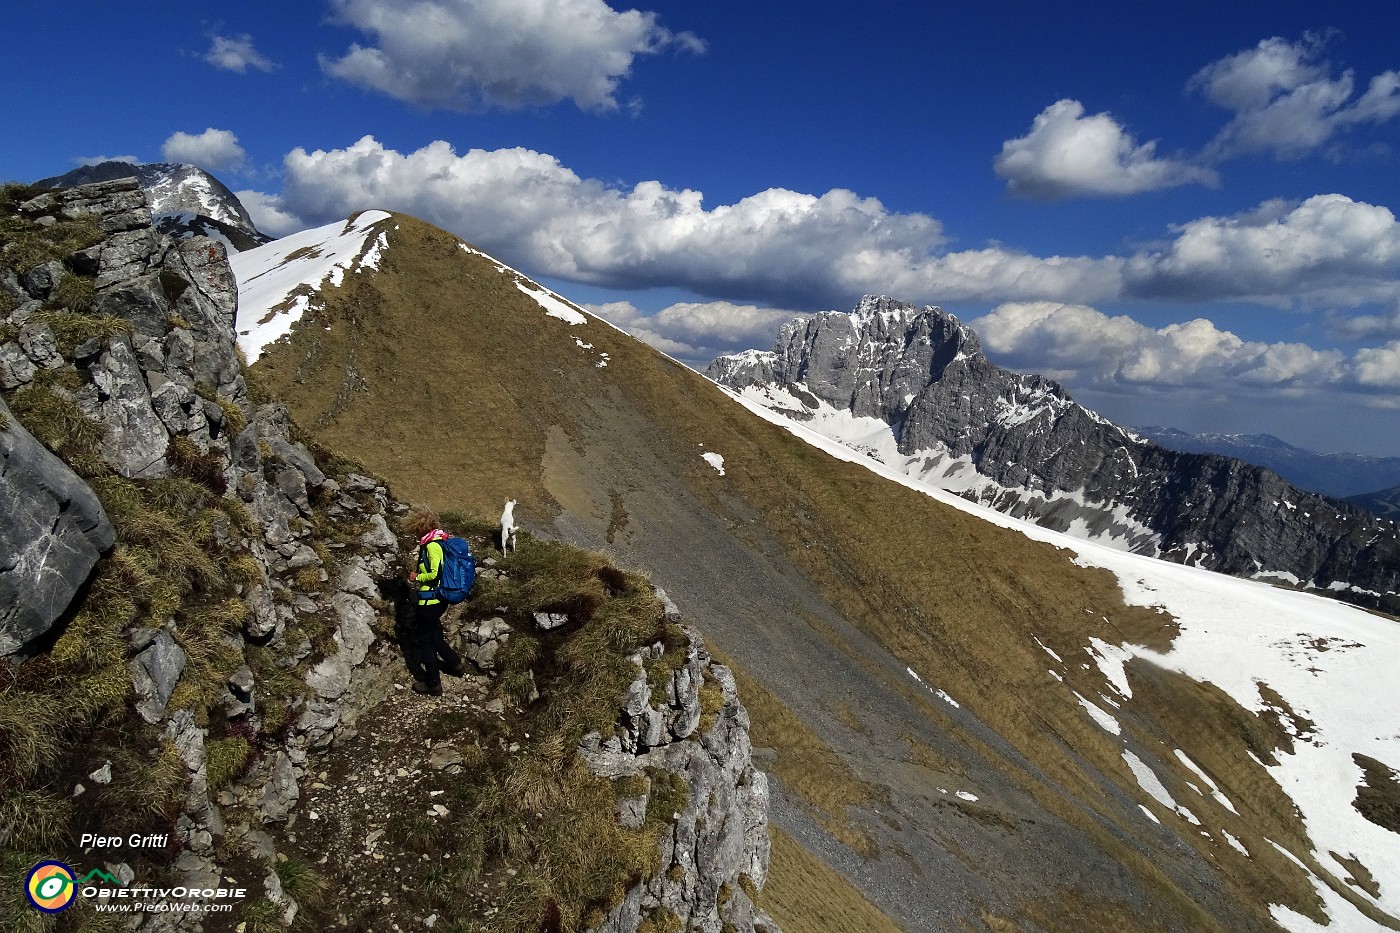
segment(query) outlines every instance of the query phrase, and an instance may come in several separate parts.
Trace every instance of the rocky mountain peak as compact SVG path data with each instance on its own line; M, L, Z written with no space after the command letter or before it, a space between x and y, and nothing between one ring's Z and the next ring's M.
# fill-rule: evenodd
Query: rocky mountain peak
M239 251L269 242L272 238L257 229L250 215L233 192L207 171L188 163L132 163L117 161L106 161L37 181L36 186L62 189L132 177L136 178L145 194L157 231L181 238L198 235L209 236L222 242L233 251Z
M1074 402L1062 386L1046 377L1009 371L987 360L973 331L937 307L920 308L886 297L865 297L851 313L826 312L785 324L771 352L750 351L717 359L705 371L711 378L799 421L814 419L867 436L848 419L879 419L890 426L890 455L902 458L923 479L1056 530L1072 531L1128 549L1240 575L1282 580L1335 593L1364 605L1394 608L1400 588L1400 567L1393 527L1347 504L1295 488L1274 472L1239 460L1173 451L1147 441Z
M780 330L772 352L752 352L716 359L707 370L707 376L732 387L768 384L799 384L833 407L848 409L858 417L875 417L894 422L903 419L921 389L943 378L951 367L985 364L977 335L950 314L935 306L920 307L885 296L865 296L851 313L829 311L791 321Z

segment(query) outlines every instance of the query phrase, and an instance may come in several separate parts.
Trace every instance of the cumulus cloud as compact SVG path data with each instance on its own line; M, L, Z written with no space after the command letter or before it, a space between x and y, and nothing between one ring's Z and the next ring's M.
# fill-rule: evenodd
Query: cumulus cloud
M971 323L990 350L1021 360L1036 359L1043 365L1089 380L1160 386L1183 386L1210 383L1282 388L1304 383L1331 382L1340 376L1344 355L1336 350L1316 350L1302 344L1248 342L1202 318L1154 329L1125 316L1110 317L1091 307L1050 302L1006 303Z
M240 169L245 162L246 154L233 132L209 127L202 134L194 135L176 131L162 145L162 155L165 161L189 163L211 171Z
M1400 288L1400 226L1391 210L1335 194L1313 196L1300 203L1269 201L1252 211L1228 217L1204 217L1181 226L1166 250L1135 255L1125 269L1126 292L1139 297L1197 300L1250 299L1267 302L1311 301L1353 306L1394 296Z
M643 313L628 301L586 306L592 311L646 343L684 362L702 366L721 354L754 347L770 347L780 326L803 313L726 302L678 303L652 314Z
M443 140L406 154L390 150L368 135L346 149L308 152L298 148L286 156L283 192L266 203L307 225L338 220L355 210L374 206L414 214L469 239L506 261L537 274L610 287L682 286L709 297L800 307L840 306L870 291L897 294L916 300L997 300L1048 297L1087 302L1119 292L1121 259L1076 257L1037 257L997 247L945 253L941 223L926 214L889 212L878 200L837 188L819 195L769 188L731 204L705 207L702 192L645 180L629 189L578 176L552 156L526 149L475 150L459 155Z
M413 104L463 111L490 105L510 107L545 105L570 99L583 109L614 110L619 82L628 75L636 56L656 54L670 47L702 52L703 42L690 33L674 33L659 25L655 13L634 10L616 11L599 0L331 0L340 19L374 38L370 46L355 44L340 58L321 56L321 67L330 75Z
M262 210L278 212L274 230L341 220L352 211L374 207L414 214L469 239L503 260L537 275L614 288L685 287L704 297L793 308L844 307L864 293L884 293L928 303L1036 301L1090 304L1121 298L1252 301L1302 309L1354 309L1400 301L1400 226L1389 209L1330 193L1295 203L1272 200L1242 214L1202 218L1175 228L1166 244L1125 257L1042 257L999 247L950 251L939 222L927 214L890 212L877 200L840 188L818 195L771 188L729 204L706 207L702 192L645 180L630 189L579 176L550 155L526 149L473 150L460 155L442 140L409 153L394 152L368 136L342 150L293 151L286 158L283 192L258 199Z
M1189 80L1188 89L1199 91L1208 99L1235 114L1206 150L1216 159L1268 151L1280 158L1296 158L1317 149L1348 128L1364 123L1382 123L1400 115L1400 72L1388 70L1371 78L1364 93L1355 97L1356 75L1350 68L1335 77L1333 65L1323 58L1325 38L1309 34L1296 43L1277 37L1265 39L1255 47L1228 56L1206 66Z
M1050 302L1006 303L972 322L988 350L1013 368L1053 372L1059 379L1088 388L1117 388L1137 392L1205 392L1228 398L1246 395L1258 398L1347 398L1376 409L1400 407L1393 390L1400 388L1400 340L1347 353L1337 349L1319 349L1300 343L1247 341L1203 318L1151 329L1127 316L1109 316L1091 307Z
M1393 390L1400 389L1400 339L1379 347L1362 349L1356 352L1353 362L1353 368L1356 379L1361 385L1381 390ZM1391 394L1388 399L1391 407L1400 405L1400 401Z
M1220 179L1213 170L1182 160L1156 157L1156 142L1138 143L1108 112L1086 117L1083 103L1065 98L1049 106L1036 117L1028 134L1005 142L994 163L995 172L1007 182L1007 189L1011 194L1040 199L1056 199L1079 195L1121 196L1193 183L1215 186Z
M1347 316L1334 312L1328 315L1328 326L1334 334L1347 339L1358 340L1370 340L1378 338L1400 338L1400 300L1397 301L1392 311L1375 314L1359 314Z
M235 191L235 195L247 211L257 229L262 232L274 237L281 237L305 228L306 224L299 218L282 210L278 198L253 190Z
M278 66L254 48L251 36L246 33L231 37L215 35L211 37L211 45L203 56L203 60L217 68L244 74L249 67L265 72L272 72Z

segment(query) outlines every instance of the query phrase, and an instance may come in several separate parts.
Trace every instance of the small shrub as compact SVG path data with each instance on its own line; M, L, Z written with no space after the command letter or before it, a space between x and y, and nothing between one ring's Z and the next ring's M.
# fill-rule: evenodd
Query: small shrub
M282 910L266 898L258 900L246 902L242 907L240 928L246 933L282 933L284 928L281 920Z
M276 863L275 869L284 891L303 907L312 908L321 902L329 890L329 882L313 865L298 858L289 857Z
M704 735L712 728L724 703L724 695L720 684L706 676L699 690L699 699L701 711L701 718L699 726L700 734Z
M26 788L20 788L6 793L0 800L0 826L7 827L6 845L22 851L53 851L67 834L72 806L68 800L49 792Z

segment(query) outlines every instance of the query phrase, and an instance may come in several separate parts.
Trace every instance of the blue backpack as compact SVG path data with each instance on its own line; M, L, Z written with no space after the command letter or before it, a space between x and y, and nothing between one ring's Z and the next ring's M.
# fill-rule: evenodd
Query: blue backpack
M443 552L443 560L436 590L438 598L449 604L458 604L466 599L474 583L476 566L474 557L465 538L453 536L439 541ZM420 563L426 566L426 544L420 550Z

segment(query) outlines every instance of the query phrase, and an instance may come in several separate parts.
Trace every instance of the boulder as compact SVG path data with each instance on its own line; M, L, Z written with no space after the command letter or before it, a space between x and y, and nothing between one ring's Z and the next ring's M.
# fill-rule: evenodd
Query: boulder
M95 493L67 466L38 442L0 400L0 501L0 655L11 654L28 641L47 631L63 614L101 556L115 541L115 531Z

